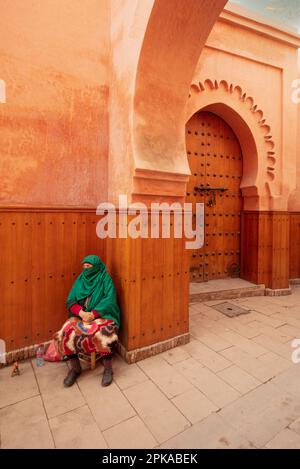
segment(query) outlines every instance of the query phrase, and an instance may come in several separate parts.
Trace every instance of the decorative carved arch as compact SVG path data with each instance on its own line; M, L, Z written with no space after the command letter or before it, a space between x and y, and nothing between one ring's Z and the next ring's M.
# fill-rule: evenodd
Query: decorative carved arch
M204 110L214 112L224 119L232 128L236 134L241 144L244 160L244 173L241 187L244 197L253 198L246 208L261 209L271 209L270 197L275 196L276 160L275 145L272 136L270 127L266 122L263 111L259 109L253 98L243 91L240 86L231 84L224 80L219 81L207 79L203 82L192 83L186 110L186 123L197 111Z

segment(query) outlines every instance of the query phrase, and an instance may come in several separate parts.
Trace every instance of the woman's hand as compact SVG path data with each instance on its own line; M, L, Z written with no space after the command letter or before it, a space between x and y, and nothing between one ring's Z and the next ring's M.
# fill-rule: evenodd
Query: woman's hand
M79 314L79 315L82 319L85 322L89 322L93 320L94 318L94 314L91 312L86 312L82 310L81 310Z

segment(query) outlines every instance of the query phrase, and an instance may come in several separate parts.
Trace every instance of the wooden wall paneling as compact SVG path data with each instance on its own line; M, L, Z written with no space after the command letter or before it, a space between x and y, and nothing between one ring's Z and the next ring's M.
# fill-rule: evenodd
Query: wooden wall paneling
M179 290L179 320L177 332L178 335L189 332L189 265L188 258L185 246L185 237L181 240L177 240L180 246L180 253L181 265L180 269L182 273L180 285Z
M31 312L33 307L31 293L33 286L31 275L31 271L33 259L31 248L33 241L32 214L25 213L21 218L14 216L17 214L12 214L11 219L15 230L15 235L11 233L15 237L14 241L14 245L12 253L13 258L11 260L14 273L13 275L14 285L11 284L13 296L10 301L13 306L11 313L7 319L10 323L13 314L16 321L11 332L10 338L14 339L14 333L16 338L12 348L18 348L24 344L29 345L32 340L32 316Z
M273 223L274 224L272 232L273 234L273 254L272 277L272 288L288 288L289 284L288 280L289 278L289 216L285 213L281 213L273 215Z
M173 313L176 307L176 298L174 294L174 275L175 257L176 253L175 248L176 239L174 239L174 233L172 230L170 239L164 242L162 255L163 257L164 272L164 276L162 280L163 292L161 302L160 327L160 341L165 340L169 335L170 329L170 325L173 320L174 323Z
M30 277L31 261L31 225L28 221L28 217L22 216L22 218L10 213L1 213L1 223L0 227L1 239L1 270L0 274L1 294L2 303L4 311L0 318L0 338L4 339L6 343L6 348L8 351L31 343L31 281ZM25 230L26 236L23 235ZM28 225L24 225L27 221Z
M141 322L140 347L152 343L152 339L153 335L152 331L154 326L153 321L157 314L157 311L153 312L156 305L156 299L154 296L156 293L154 286L155 286L155 280L153 277L158 274L153 267L155 263L154 255L155 253L154 244L156 240L150 238L148 239L144 239L142 243L141 257L142 267L142 276L145 287L142 288L141 293L141 301L140 306Z
M147 336L150 332L150 328L149 323L151 319L150 316L150 311L151 307L149 300L145 305L145 314L141 317L142 308L143 308L141 299L142 295L143 287L142 281L144 264L149 261L147 259L143 259L143 251L144 239L138 238L136 239L129 239L129 244L130 246L129 257L126 261L130 263L129 287L128 308L130 313L128 326L129 330L128 332L130 339L128 342L128 350L132 350L138 347L142 347ZM143 329L143 337L140 336L141 329Z
M182 240L174 238L174 242L173 246L174 252L173 262L174 260L173 275L173 293L175 297L175 300L173 304L173 310L169 310L169 328L168 335L169 337L178 335L179 331L182 326L181 322L183 313L182 308L181 297L183 293L184 281L183 263Z
M242 235L242 269L241 276L245 279L257 283L263 283L267 288L276 289L283 289L288 287L289 269L289 247L290 243L289 224L289 215L284 212L243 212Z
M266 248L266 243L267 241L264 230L264 220L258 212L257 217L257 237L255 241L256 245L254 243L253 247L254 253L256 250L257 256L257 283L265 283L267 278L266 275L265 257L264 253Z
M10 246L12 250L10 254L12 255L10 262L13 274L10 284L10 290L12 294L11 300L8 304L12 304L12 310L7 319L10 324L12 317L15 317L12 325L11 334L8 338L14 340L11 348L20 347L23 343L27 345L31 342L32 336L31 325L32 327L32 318L31 314L32 306L32 298L30 294L33 286L31 277L32 255L31 251L32 237L32 230L31 217L24 213L20 219L13 214L11 215L11 226L14 232L11 232L11 239L14 243Z
M46 251L50 246L45 244L45 236L46 230L50 232L55 229L55 216L51 216L49 221L46 214L38 214L39 220L37 221L35 213L29 214L25 214L27 221L30 215L31 216L32 234L32 246L31 244L32 258L31 275L32 287L31 291L32 299L32 335L36 343L44 341L49 337L48 331L46 330L47 326L51 320L51 315L48 319L46 316L48 312L46 310L47 306L46 301L46 278L47 272ZM27 236L25 232L23 236ZM53 250L53 243L51 247Z
M271 277L272 281L272 286L277 289L277 286L280 282L282 273L280 272L281 264L281 252L282 232L281 221L279 217L275 216L272 221L273 221L272 238L272 257L273 257Z
M101 217L93 213L90 214L88 213L85 218L86 220L86 241L88 246L91 253L96 253L101 259L106 264L106 251L105 247L106 245L103 239L99 238L96 233L97 224Z
M298 239L297 239L295 227L297 222L297 215L295 214L291 214L290 217L290 270L289 277L292 279L298 278L297 259L298 257L297 252L299 250L294 248L295 244L298 245Z
M116 286L119 293L120 303L122 314L122 331L121 342L128 351L154 344L188 331L188 260L182 239L173 239L173 226L171 232L171 239L144 239L140 238L134 239L129 238L122 240L107 239L107 255L108 263L113 269ZM120 283L120 276L128 277ZM162 222L160 213L160 232L162 228Z
M10 273L6 283L8 291L7 304L4 300L5 309L4 307L5 320L7 325L5 329L8 333L5 338L8 350L12 348L18 348L23 343L29 344L31 340L31 320L30 309L31 305L30 288L28 288L28 282L30 282L31 256L30 249L32 234L31 219L24 214L21 219L12 214L7 220L7 240L3 248L5 256L7 260L6 267ZM8 248L4 247L8 244Z
M281 270L282 264L282 257L281 253L282 247L282 226L280 217L275 215L272 220L272 253L271 260L272 258L271 270L270 275L272 288L277 288L280 283L282 274Z
M51 303L51 307L55 311L48 311L51 316L51 327L48 332L57 330L67 319L68 315L66 307L66 300L68 295L75 280L81 271L81 263L82 257L77 240L77 227L76 223L78 219L78 213L73 213L64 212L55 214L55 219L53 223L52 228L49 232L51 249L53 257L51 261L51 269L53 272L53 278L49 279L49 283L55 290L56 304ZM47 216L49 223L53 220L53 214L49 213ZM48 293L50 295L54 293L50 290ZM55 283L51 281L55 278Z
M153 250L153 269L152 292L153 296L152 307L152 322L150 327L152 335L151 340L152 344L156 342L161 341L164 336L164 331L161 331L161 315L169 313L169 308L164 311L162 299L164 294L163 286L164 270L164 251L166 243L170 241L169 239L165 239L161 238L154 239L152 244ZM174 327L174 321L170 320L170 324L172 325L172 334ZM162 220L160 215L160 233L162 228Z
M257 240L258 244L256 248L258 251L258 279L259 283L264 283L268 287L270 286L272 262L272 233L269 231L272 227L271 223L272 219L270 214L264 213L259 213L258 218L258 228L259 232Z
M247 231L249 235L249 244L250 248L247 254L246 263L249 263L249 267L250 273L249 280L255 283L263 283L263 278L260 278L259 271L259 251L258 247L260 242L259 221L259 213L252 213L249 217L249 222L247 227Z
M118 301L121 311L121 325L119 333L120 340L127 349L130 338L128 337L130 310L129 294L130 294L129 288L130 286L129 277L130 273L129 271L130 265L129 261L130 255L130 247L128 239L118 238L106 238L106 259L108 271L109 271L116 287ZM119 219L118 215L116 219L117 227L117 231L119 231Z
M283 247L284 245L282 259L284 264L282 270L284 272L284 276L283 281L287 281L286 282L287 287L289 287L289 282L290 276L289 278L290 265L289 267L290 258L289 254L290 248L290 241L289 220L289 214L285 213L283 217L283 236L284 240Z
M292 251L294 255L292 256L293 262L293 269L294 275L290 278L300 278L300 214L294 216L293 230L291 239L293 242L292 246L293 246L291 251ZM296 242L293 241L296 240Z
M290 270L289 277L292 279L300 278L300 213L291 213L290 216Z
M49 213L43 214L37 213L36 218L37 224L42 216L44 217L45 235L44 241L45 245L45 282L46 286L45 293L45 299L43 307L47 322L46 335L46 339L51 337L55 331L57 331L67 319L67 313L65 305L66 301L66 297L73 282L79 272L79 268L75 271L71 262L67 262L67 258L69 251L68 242L64 243L64 234L67 227L66 217L64 213Z
M249 212L242 213L241 236L241 278L249 281L255 283L259 283L258 274L258 239L259 235L258 230L259 223L258 218L258 213Z
M241 222L241 272L240 274L241 278L245 279L245 280L249 278L250 274L249 273L249 266L246 261L247 257L247 252L249 248L249 234L247 229L248 223L248 216L244 213L242 213Z
M61 209L39 209L16 209L12 211L2 210L0 218L0 235L2 250L0 258L1 266L0 278L3 301L10 314L0 316L0 336L7 341L7 349L12 350L50 339L54 331L58 329L67 318L67 313L65 305L67 295L76 277L81 272L81 261L83 256L89 253L95 253L101 256L105 251L105 241L96 238L95 226L87 231L87 215L91 214L90 210L78 209L73 211ZM95 251L97 245L99 249Z
M75 228L74 222L77 214L61 212L59 213L49 212L45 214L46 236L45 248L47 259L46 276L47 274L46 285L46 295L47 301L45 302L47 321L47 338L51 338L54 332L61 327L63 323L67 320L68 314L66 308L66 299L73 283L81 270L80 264L77 265L75 252L76 238L74 234Z
M277 227L272 213L261 214L261 217L264 222L264 230L262 236L262 240L263 238L265 244L265 248L261 253L264 259L264 263L265 281L264 280L265 285L269 286L273 285L274 263L277 248L274 244L274 242L278 236L278 234L274 235L274 231Z
M121 321L122 339L125 347L129 350L133 349L135 341L139 340L138 336L132 335L130 329L132 313L133 311L135 315L136 308L135 304L136 300L133 296L130 282L131 276L131 264L136 261L131 256L132 251L131 248L131 243L126 239L119 240L109 240L118 245L118 250L115 254L119 253L119 257L115 258L114 272L118 272L119 265L121 269L120 273L122 277L123 289L119 290L118 289L121 303L121 312L122 310ZM121 259L121 263L119 263ZM116 277L118 277L117 273Z

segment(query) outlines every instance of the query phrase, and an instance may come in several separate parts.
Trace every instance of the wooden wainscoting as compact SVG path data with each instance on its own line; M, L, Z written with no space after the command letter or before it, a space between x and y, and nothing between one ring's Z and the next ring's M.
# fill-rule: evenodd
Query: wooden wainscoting
M289 287L290 235L290 215L285 212L249 212L242 213L242 238L241 261L241 277L256 284L265 284L266 287L272 289L284 289Z
M300 213L291 213L290 216L290 279L300 279Z
M119 299L122 312L122 319L121 342L127 351L138 349L168 340L188 333L189 329L188 311L189 295L189 279L188 258L183 239L175 239L171 228L171 238L146 239L141 238L137 239L107 239L107 264L110 270L119 294Z
M1 304L2 312L0 316L0 337L6 341L6 347L7 351L13 350L49 340L54 332L63 324L67 316L65 305L66 297L76 277L81 272L81 260L85 255L93 253L98 255L105 261L106 257L105 242L96 236L96 225L99 220L95 213L95 209L77 208L34 208L30 209L22 208L2 208L0 215L0 244L1 248L0 263Z
M242 212L241 225L241 270L240 274L242 278L251 282L258 284L258 265L259 223L259 216L258 212Z

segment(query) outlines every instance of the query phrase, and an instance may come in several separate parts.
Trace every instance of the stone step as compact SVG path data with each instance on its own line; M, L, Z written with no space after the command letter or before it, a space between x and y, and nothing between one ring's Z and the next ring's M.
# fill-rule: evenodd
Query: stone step
M245 282L246 286L237 285L236 288L233 284L227 288L225 283L223 289L221 285L219 287L217 284L218 281L213 281L210 289L210 282L196 284L194 283L190 285L190 291L189 300L191 304L194 303L215 300L232 299L246 297L261 296L265 296L265 284L256 285L249 282Z

